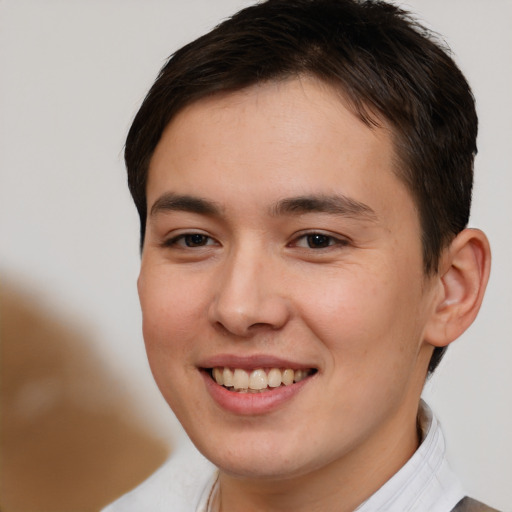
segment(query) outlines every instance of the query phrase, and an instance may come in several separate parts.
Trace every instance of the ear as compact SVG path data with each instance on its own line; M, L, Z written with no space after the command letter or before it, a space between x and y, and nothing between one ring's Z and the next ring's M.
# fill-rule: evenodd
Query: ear
M474 229L466 229L457 235L450 245L443 252L435 285L436 290L432 313L426 326L424 334L425 342L436 347L446 346L460 336L471 324L479 311L489 277L491 257L488 239L482 231Z

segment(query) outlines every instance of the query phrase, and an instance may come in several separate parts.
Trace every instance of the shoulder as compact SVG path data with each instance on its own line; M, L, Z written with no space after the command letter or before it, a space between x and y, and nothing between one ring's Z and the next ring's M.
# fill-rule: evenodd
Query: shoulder
M195 512L198 505L206 489L214 479L216 474L216 468L196 450L190 442L178 449L165 464L145 481L133 490L105 508L102 512L139 512L143 510L150 510L154 512L168 512L171 504L174 512Z
M488 506L478 501L468 497L465 497L460 501L452 511L453 512L499 512L498 510Z

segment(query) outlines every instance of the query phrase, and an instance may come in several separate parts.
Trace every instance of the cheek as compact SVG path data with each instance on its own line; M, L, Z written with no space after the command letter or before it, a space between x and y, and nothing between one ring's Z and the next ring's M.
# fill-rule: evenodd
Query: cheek
M350 417L357 429L380 423L391 407L398 407L409 391L417 370L417 353L421 331L421 322L418 318L418 295L407 286L402 286L388 274L388 278L366 272L359 275L354 268L350 275L338 276L338 280L329 280L302 304L302 317L317 342L321 344L326 363L324 370L327 384L324 389L332 391L325 394L326 402L320 401L330 412L335 421L344 421Z
M414 345L418 336L418 309L420 298L417 291L407 284L408 279L398 278L392 267L388 265L372 272L367 269L353 267L323 280L321 275L313 276L315 287L309 287L303 282L302 291L296 289L294 293L300 297L301 316L315 335L331 352L333 358L339 357L348 364L360 361L365 363L374 360L376 365L384 359L401 356L405 350ZM314 292L303 293L306 288Z
M178 417L182 418L186 415L194 394L190 382L191 375L198 373L193 363L196 351L197 341L205 337L201 327L204 323L204 317L198 295L192 292L197 289L189 283L165 274L162 270L158 271L151 269L150 273L142 270L138 288L143 320L143 335L149 364L154 378L163 396Z
M198 327L201 323L203 309L197 287L190 283L184 283L180 279L162 272L147 272L143 270L139 279L138 291L142 310L144 339L152 367L156 356L173 361L178 361L177 355L190 350L191 340L196 337Z

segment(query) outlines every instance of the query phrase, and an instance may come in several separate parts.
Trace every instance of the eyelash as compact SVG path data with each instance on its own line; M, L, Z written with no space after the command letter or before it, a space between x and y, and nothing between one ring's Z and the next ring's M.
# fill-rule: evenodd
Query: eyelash
M187 248L191 249L209 246L214 244L208 242L215 242L215 240L211 237L202 233L183 233L164 241L162 245L165 247L174 247L178 246L181 248ZM193 237L197 237L201 238L207 242L203 244L196 242L192 242L192 245L190 245L186 242L191 240ZM180 244L181 241L184 244Z
M325 233L313 231L301 234L293 239L288 245L288 247L297 247L301 249L310 249L315 251L326 250L335 247L343 247L349 245L349 241L345 238L339 238ZM184 249L193 249L206 247L219 244L212 238L204 233L183 233L164 241L162 245L167 248L172 247L178 247ZM300 241L305 241L307 245L301 245ZM320 244L317 247L313 246L314 243Z
M311 249L316 251L325 250L335 247L341 247L349 245L349 241L345 238L336 237L332 235L321 232L315 232L310 232L304 233L297 237L291 242L291 246L299 247L305 249ZM311 246L311 243L316 236L318 242L326 242L326 245L322 245L315 247ZM305 240L307 247L299 245L298 241Z

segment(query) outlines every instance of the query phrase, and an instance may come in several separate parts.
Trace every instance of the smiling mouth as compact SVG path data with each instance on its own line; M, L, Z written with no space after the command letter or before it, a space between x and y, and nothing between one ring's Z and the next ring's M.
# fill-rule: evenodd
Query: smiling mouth
M269 391L284 386L288 386L301 381L311 376L317 372L315 368L305 369L299 369L295 370L288 368L283 369L279 368L259 368L248 372L244 369L224 367L215 367L207 370L213 380L218 384L231 391L241 393L259 393Z

